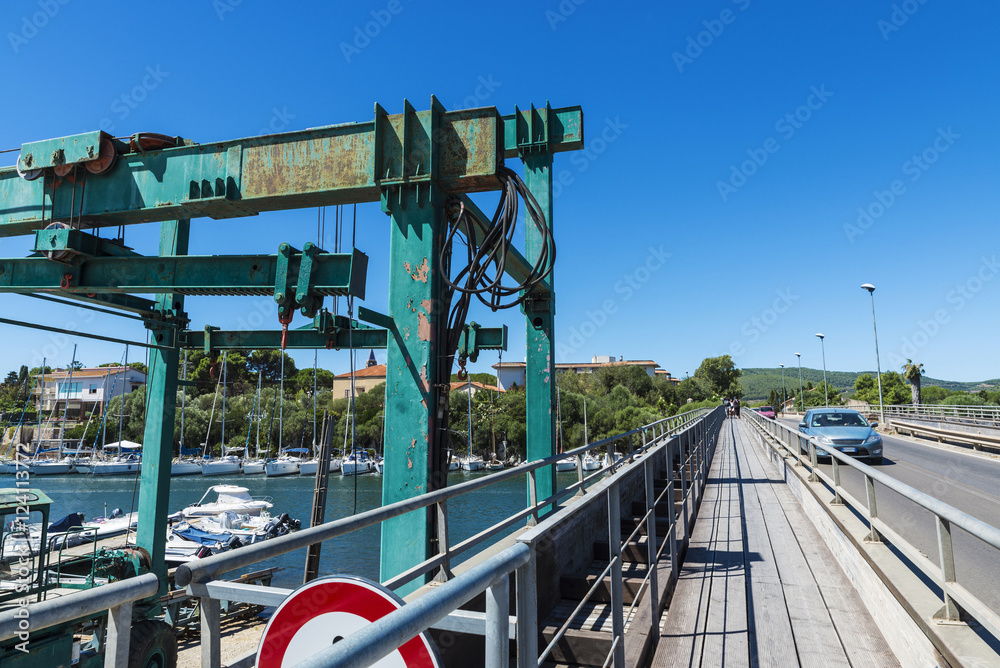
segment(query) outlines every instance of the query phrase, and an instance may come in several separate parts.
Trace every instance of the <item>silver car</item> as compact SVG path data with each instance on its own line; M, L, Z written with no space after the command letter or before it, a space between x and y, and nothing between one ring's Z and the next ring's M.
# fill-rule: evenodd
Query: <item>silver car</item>
M850 456L869 459L872 464L881 464L883 459L883 446L881 437L875 430L877 422L869 423L859 412L849 409L825 407L808 410L799 425L799 430L802 434L817 439L817 456L828 456L828 450L835 449Z

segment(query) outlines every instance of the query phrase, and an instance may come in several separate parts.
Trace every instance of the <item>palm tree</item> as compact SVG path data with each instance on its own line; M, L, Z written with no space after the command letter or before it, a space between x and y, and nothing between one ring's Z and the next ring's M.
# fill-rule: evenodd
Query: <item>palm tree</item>
M911 386L912 403L915 405L920 405L920 398L921 376L924 372L924 365L921 363L914 363L911 359L907 359L903 366L904 376Z

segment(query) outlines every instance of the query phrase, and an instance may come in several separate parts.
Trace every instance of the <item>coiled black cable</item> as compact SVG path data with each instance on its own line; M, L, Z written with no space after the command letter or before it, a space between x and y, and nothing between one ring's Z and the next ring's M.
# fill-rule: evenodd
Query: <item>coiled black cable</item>
M458 298L452 306L449 316L449 340L453 352L457 347L473 295L493 311L516 307L528 297L533 289L550 275L555 264L556 250L553 235L540 205L519 176L509 168L501 167L498 174L503 182L502 195L490 224L478 245L471 218L461 201L454 220L450 224L442 250L439 264L445 285L450 291L449 299L457 293ZM512 249L519 209L519 199L524 199L527 215L540 234L541 240L538 256L527 277L516 285L504 285L503 280L508 252ZM466 238L467 260L465 265L451 280L450 269L454 240L461 231Z

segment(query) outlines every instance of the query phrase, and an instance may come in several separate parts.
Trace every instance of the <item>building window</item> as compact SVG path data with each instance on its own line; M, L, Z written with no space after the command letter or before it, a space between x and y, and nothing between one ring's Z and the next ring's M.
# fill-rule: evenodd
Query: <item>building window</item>
M72 383L64 382L59 382L57 391L59 395L78 393L82 390L82 382L76 382Z
M88 389L90 394L96 394L98 389L96 385L90 385Z
M366 389L363 387L360 387L356 389L359 394L361 393L365 393Z

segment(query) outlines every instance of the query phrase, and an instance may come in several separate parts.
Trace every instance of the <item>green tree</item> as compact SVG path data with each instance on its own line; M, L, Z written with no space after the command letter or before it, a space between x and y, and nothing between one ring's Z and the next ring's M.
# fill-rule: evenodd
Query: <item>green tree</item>
M929 386L921 389L921 401L924 403L936 404L944 400L950 393L947 389L937 386Z
M718 357L705 359L695 372L695 378L701 378L707 381L711 392L718 397L727 394L743 393L739 390L738 383L741 372L736 367L730 355L725 355Z
M910 399L910 392L901 374L890 371L881 374L883 395L885 405L896 405L908 403ZM870 374L862 374L855 382L855 390L854 399L867 402L873 406L877 406L879 402L877 379Z

